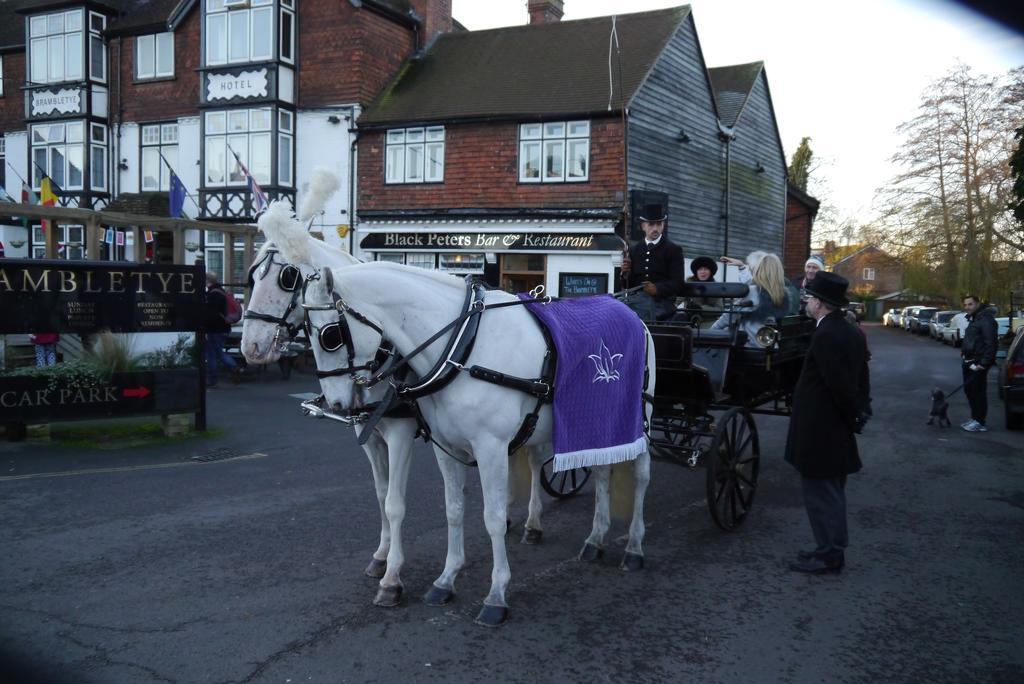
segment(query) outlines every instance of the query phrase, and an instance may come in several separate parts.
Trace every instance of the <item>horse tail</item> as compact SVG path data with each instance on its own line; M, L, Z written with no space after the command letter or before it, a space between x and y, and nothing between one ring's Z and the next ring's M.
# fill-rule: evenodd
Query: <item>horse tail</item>
M633 515L635 486L634 467L634 461L628 460L611 466L610 492L610 515L614 519L630 521Z
M530 448L523 446L509 454L509 489L510 501L526 501L530 500L532 478L530 460L533 456Z
M303 200L298 219L303 225L315 215L321 212L329 199L340 189L340 180L336 174L323 167L317 167L314 171L308 190Z

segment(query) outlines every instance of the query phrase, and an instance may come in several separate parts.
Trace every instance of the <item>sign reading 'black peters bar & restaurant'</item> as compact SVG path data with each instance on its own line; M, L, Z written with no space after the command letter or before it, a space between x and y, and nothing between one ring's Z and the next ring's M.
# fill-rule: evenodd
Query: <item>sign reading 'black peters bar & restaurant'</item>
M622 240L613 234L520 233L370 233L360 243L361 248L370 251L385 249L435 249L509 251L597 251L608 252L622 250Z
M0 309L5 313L0 318L0 334L56 332L87 333L105 329L115 332L168 332L201 330L205 312L205 276L202 266L143 265L118 262L78 262L62 260L10 260L0 260Z

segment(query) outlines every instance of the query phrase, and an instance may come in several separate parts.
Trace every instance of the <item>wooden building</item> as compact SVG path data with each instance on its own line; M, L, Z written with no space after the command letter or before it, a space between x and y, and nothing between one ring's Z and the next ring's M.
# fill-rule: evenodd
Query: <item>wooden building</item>
M669 204L669 235L691 257L701 254L744 256L754 248L782 252L785 208L785 167L762 67L744 84L745 96L729 125L720 125L715 99L689 6L561 23L561 1L530 0L530 25L475 32L444 34L406 66L359 119L357 253L371 259L391 260L456 273L482 273L490 283L512 290L526 290L542 283L551 294L579 294L615 290L616 266L630 228L630 206L657 197ZM734 207L728 245L725 239L726 209Z

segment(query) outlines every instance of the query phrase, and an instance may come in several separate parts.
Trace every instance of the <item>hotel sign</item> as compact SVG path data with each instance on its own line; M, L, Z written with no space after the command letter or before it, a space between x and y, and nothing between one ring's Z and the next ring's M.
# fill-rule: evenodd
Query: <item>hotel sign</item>
M217 74L207 74L207 101L220 100L226 100L236 98L264 98L268 96L268 71L265 67L254 71L246 71L236 74L225 73Z
M361 248L369 251L388 250L465 250L499 252L544 251L586 251L609 252L622 250L622 242L615 234L571 233L438 233L434 232L394 233L370 233L360 241Z
M77 89L62 89L58 91L42 90L31 92L31 116L41 116L51 114L55 111L64 114L81 113L81 91Z
M195 331L202 330L205 316L205 277L202 266L183 266L26 259L0 260L0 322L0 334L13 334L53 332L90 333L105 329L114 332L154 332Z

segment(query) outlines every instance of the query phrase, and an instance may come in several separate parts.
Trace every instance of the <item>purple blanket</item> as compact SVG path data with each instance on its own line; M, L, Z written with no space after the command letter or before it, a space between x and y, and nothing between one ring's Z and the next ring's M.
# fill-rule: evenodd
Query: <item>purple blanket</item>
M633 311L609 295L582 298L555 300L549 304L531 303L527 305L549 330L557 352L557 363L553 411L554 470L559 471L588 466L605 465L633 459L647 449L647 443L643 428L643 382L646 360L645 327Z

